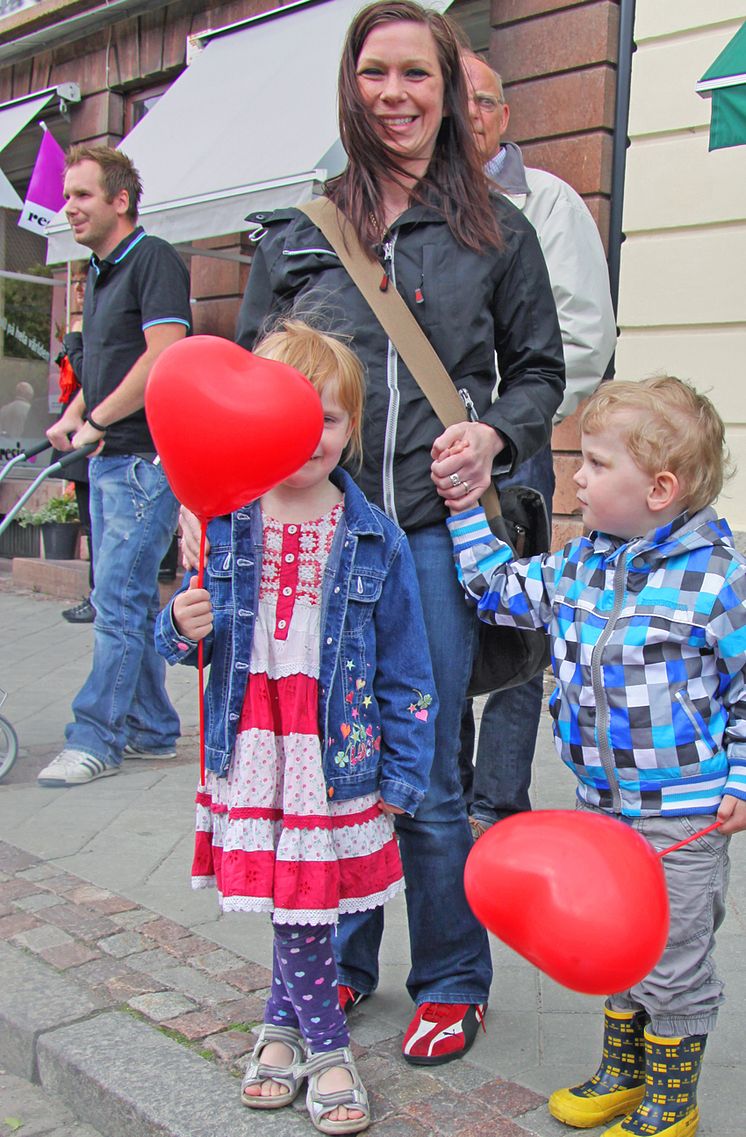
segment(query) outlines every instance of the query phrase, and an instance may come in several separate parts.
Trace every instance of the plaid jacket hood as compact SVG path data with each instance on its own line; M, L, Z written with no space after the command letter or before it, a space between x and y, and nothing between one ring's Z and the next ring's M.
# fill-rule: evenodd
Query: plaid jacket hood
M493 536L480 509L449 520L460 581L486 621L548 630L552 639L552 664L557 686L549 702L558 753L579 779L579 796L591 804L630 816L713 813L725 792L746 799L746 562L735 550L728 524L708 508L690 517L684 513L670 524L643 537L623 541L598 532L571 542L561 551L523 561L511 561L511 550Z

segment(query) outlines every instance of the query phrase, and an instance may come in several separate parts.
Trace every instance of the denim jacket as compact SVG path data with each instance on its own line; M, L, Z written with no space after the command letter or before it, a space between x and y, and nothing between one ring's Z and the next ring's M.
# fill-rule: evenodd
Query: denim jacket
M329 799L345 800L378 790L385 801L413 814L426 792L433 755L437 703L415 568L404 533L366 499L348 475L337 467L331 479L344 493L344 512L337 527L324 575L322 589L318 719L322 746L322 761ZM227 774L247 685L262 566L262 518L258 501L230 515L213 520L208 527L210 549L205 579L213 607L213 630L204 642L204 659L211 664L205 699L205 755L207 768L222 776ZM178 634L172 622L172 601L158 616L155 647L171 663L197 664L197 645Z

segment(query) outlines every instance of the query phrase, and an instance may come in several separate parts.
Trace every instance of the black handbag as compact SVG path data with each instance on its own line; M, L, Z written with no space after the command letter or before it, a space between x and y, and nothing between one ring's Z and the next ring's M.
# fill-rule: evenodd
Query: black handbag
M466 409L448 373L420 326L395 288L380 289L380 267L365 254L351 225L328 198L321 197L298 208L310 218L335 250L352 281L357 286L444 426L452 425L468 418ZM469 697L521 685L546 666L549 659L549 638L545 632L484 624L480 620L478 646L468 692ZM493 533L509 543L517 556L529 556L549 550L549 521L543 499L537 490L524 486L510 486L499 492L491 485L480 498Z
M495 626L479 621L477 649L467 694L472 697L521 685L549 664L549 636L543 631L531 631L508 626ZM488 518L490 527L496 536L509 544L517 557L528 557L548 551L550 543L550 524L543 496L533 488L521 485L512 485L499 491L501 515Z

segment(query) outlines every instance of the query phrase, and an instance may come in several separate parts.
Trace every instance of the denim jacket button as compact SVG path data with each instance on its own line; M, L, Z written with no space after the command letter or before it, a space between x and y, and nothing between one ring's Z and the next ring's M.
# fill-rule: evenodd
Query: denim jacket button
M335 586L334 591L335 594L339 594L340 592L340 586Z
M327 645L331 645L333 641L332 637L330 635L326 640Z

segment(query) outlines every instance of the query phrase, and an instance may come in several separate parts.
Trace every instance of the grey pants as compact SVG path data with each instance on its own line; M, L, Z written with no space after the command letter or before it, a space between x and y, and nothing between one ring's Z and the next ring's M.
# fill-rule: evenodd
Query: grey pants
M652 1032L667 1038L711 1033L716 1023L718 1010L723 1001L723 984L716 972L712 956L716 932L725 915L725 899L729 875L728 837L721 836L717 830L662 858L669 898L670 926L668 941L658 965L630 990L612 994L606 1002L610 1009L620 1011L644 1009L650 1015ZM714 823L715 816L624 818L613 815L643 835L658 852ZM578 808L609 815L606 811L578 802ZM641 906L639 920L647 917Z

